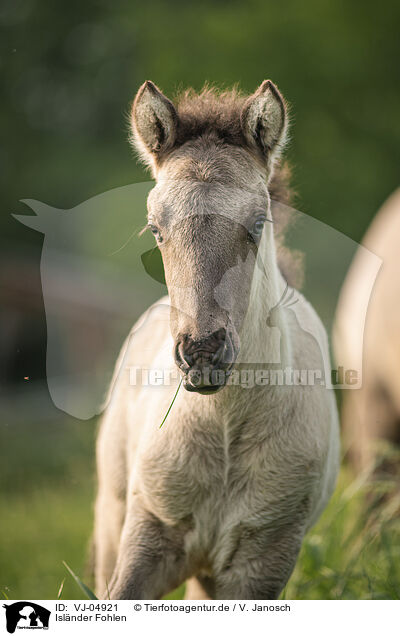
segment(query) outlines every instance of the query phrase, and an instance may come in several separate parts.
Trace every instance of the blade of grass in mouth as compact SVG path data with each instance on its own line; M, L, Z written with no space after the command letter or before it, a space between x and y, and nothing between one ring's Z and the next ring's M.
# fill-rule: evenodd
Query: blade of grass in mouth
M165 415L159 427L160 428L162 427L166 420L169 414L174 403L180 388L182 383L182 377L179 382L178 386L173 398Z

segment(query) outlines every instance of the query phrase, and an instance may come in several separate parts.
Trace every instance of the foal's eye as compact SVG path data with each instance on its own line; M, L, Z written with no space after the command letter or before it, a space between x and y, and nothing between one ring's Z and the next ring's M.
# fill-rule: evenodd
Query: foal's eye
M263 230L265 224L266 218L265 216L259 216L255 221L251 229L248 233L248 240L255 242L261 237Z
M154 236L158 243L160 243L164 240L163 239L159 230L155 225L150 224L149 227L149 228Z
M259 217L255 222L252 229L252 234L255 236L261 236L264 226L266 218L264 217Z

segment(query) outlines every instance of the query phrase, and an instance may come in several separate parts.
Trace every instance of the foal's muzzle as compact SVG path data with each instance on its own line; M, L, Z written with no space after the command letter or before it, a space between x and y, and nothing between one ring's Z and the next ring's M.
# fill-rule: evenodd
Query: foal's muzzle
M225 328L221 328L204 338L195 340L186 334L178 338L175 348L175 361L183 375L183 384L186 390L206 394L214 393L222 388L227 382L231 368L236 358L237 354L232 337Z

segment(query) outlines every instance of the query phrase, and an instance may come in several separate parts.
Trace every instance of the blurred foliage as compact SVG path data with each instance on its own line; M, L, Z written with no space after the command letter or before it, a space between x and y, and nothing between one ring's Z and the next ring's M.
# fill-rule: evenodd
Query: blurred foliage
M310 0L306 3L288 0L283 4L264 0L184 2L180 0L143 2L125 0L54 3L31 0L4 0L0 9L1 91L0 112L3 125L3 146L0 152L0 176L3 199L1 220L3 236L21 240L39 241L37 235L9 220L9 213L18 209L18 199L32 197L65 209L109 188L144 179L144 174L132 159L127 140L127 112L136 89L149 77L171 96L179 88L191 85L198 89L207 81L228 87L237 82L244 91L253 91L266 76L277 83L292 106L292 142L289 153L295 169L294 183L300 195L297 206L358 240L381 202L398 185L400 136L399 39L400 4L394 0L384 0L377 6L373 0Z

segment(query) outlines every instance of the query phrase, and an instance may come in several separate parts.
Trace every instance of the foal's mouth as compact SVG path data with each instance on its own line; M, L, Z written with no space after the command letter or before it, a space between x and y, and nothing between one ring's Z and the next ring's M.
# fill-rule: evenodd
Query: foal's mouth
M200 369L193 368L183 374L183 385L186 390L190 392L196 392L203 395L208 395L216 393L225 387L230 376L232 364L223 369L219 369L208 367L204 367Z
M191 369L185 373L184 373L182 382L185 389L192 393L199 393L202 395L210 395L224 388L225 387L231 373L231 364L228 368L222 369L218 369L207 367L200 369Z
M184 335L178 338L175 347L175 361L182 375L184 389L190 392L195 392L205 395L213 394L225 387L230 376L232 367L236 359L238 351L238 344L232 336L225 328L221 328L204 338L193 340L190 336Z

